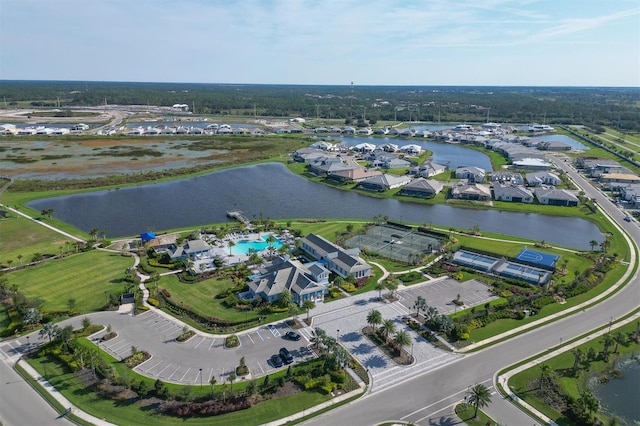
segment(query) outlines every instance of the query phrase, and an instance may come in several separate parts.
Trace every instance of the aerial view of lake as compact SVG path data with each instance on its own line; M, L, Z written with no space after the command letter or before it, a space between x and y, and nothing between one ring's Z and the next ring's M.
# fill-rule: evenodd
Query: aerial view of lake
M472 166L479 167L485 170L492 170L491 163L489 157L480 152L458 144L453 144L440 142L426 141L419 138L406 139L382 137L338 136L337 137L327 138L327 140L333 143L343 142L349 146L354 146L363 143L369 143L375 145L382 145L388 143L400 146L412 144L417 145L426 150L433 152L432 161L439 164L447 165L451 170L461 166Z
M446 205L428 205L374 198L332 188L310 181L291 172L281 163L266 163L214 172L206 175L155 184L71 195L37 200L27 204L36 210L53 209L55 217L86 231L96 228L106 231L108 238L133 235L149 230L158 231L172 228L203 225L228 221L226 211L239 208L251 219L261 217L273 219L294 218L342 218L369 219L378 214L386 215L392 220L468 229L478 225L481 231L508 234L580 249L590 249L590 240L603 241L603 236L595 225L583 219L527 213L458 208Z
M592 384L591 388L594 394L601 404L603 412L610 416L616 416L620 418L620 424L631 425L640 423L640 404L638 404L638 397L640 394L640 361L631 357L617 362L618 367L622 374L621 378L610 379L607 383L597 384Z

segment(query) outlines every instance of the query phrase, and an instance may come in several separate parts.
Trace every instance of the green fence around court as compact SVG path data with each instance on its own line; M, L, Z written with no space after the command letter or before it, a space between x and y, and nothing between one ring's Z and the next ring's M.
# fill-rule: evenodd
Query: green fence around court
M434 250L438 250L441 246L441 239L435 236L416 231L380 225L372 227L364 234L359 234L349 239L344 243L348 247L357 247L363 250L371 251L388 258L405 262L417 261Z

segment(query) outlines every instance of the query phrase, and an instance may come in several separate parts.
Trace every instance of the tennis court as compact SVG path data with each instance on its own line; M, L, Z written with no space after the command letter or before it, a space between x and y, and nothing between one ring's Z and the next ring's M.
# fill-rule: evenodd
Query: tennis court
M517 260L525 261L530 263L551 268L554 268L556 263L560 256L541 252L533 250L524 247L516 257Z
M547 282L550 276L549 271L520 264L511 262L505 262L496 268L497 275L508 277L515 278L535 284L543 284Z
M435 236L415 231L411 229L407 229L381 225L372 227L364 234L357 235L347 240L344 244L350 248L357 247L363 250L374 252L385 257L409 263L413 261L420 261L425 256L441 248L441 240Z
M499 261L499 259L492 257L468 251L463 250L459 250L454 253L453 258L453 262L462 265L474 268L475 269L483 271L490 271Z

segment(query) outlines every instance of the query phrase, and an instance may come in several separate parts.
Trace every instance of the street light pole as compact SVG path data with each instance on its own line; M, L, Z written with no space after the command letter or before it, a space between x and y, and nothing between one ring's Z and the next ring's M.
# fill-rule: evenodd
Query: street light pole
M30 350L30 336L27 335L26 337L27 341L27 354Z
M200 388L202 391L202 385L203 387L202 380L202 368L199 368L200 384Z
M341 330L337 329L337 336L336 340L339 341L339 335L340 331Z

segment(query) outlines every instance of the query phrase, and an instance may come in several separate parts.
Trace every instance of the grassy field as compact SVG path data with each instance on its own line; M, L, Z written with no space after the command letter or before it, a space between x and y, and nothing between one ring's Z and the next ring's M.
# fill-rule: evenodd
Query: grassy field
M80 312L89 312L101 310L106 301L106 294L121 294L125 285L121 282L124 277L126 268L133 266L133 259L129 257L124 257L119 254L100 251L92 251L84 253L71 255L65 258L49 261L37 266L16 271L6 275L10 285L15 284L29 298L42 298L45 303L43 309L47 311L68 311L68 301L70 297L76 300L74 309Z
M35 253L58 255L61 249L66 252L65 242L71 242L70 239L45 227L25 218L18 216L10 216L12 217L0 220L0 247L2 247L2 256L0 259L0 265L15 266L29 262ZM19 260L18 256L23 256Z

